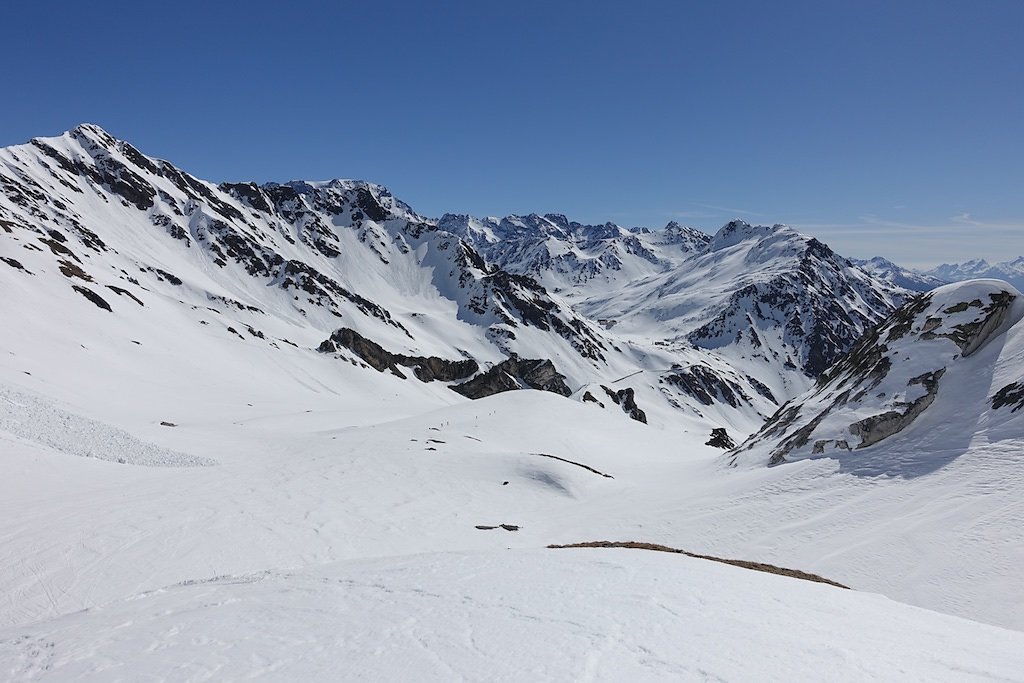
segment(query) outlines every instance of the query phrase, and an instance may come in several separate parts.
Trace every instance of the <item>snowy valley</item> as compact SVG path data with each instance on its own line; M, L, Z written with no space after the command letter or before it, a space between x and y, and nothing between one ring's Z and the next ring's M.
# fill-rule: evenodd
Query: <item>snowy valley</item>
M729 222L713 235L673 223L659 229L580 225L561 215L424 217L379 184L350 180L212 184L86 124L62 135L0 150L0 587L0 678L15 680L623 680L780 679L1024 680L1024 475L1024 300L1012 276L993 278L989 265L912 273L880 258L859 263L788 227ZM675 553L633 548L547 548L593 541L631 541L772 566L762 572ZM820 575L851 590L777 574L779 566Z

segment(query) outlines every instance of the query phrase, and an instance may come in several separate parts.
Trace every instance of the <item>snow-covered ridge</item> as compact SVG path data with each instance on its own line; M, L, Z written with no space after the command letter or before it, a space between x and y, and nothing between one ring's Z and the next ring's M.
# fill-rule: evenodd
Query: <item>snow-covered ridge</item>
M1000 358L996 342L1008 335L1024 335L1019 324L1024 315L1024 304L1017 289L999 280L977 280L942 286L907 303L859 341L849 353L819 376L815 387L783 406L758 432L732 454L732 462L777 464L785 461L824 455L857 461L860 452L903 433L915 430L959 431L968 438L991 419L983 418L996 409L994 400L1005 380L996 379L1010 359ZM942 422L939 415L958 415L952 422Z
M875 277L908 290L919 292L926 292L954 280L971 278L941 279L916 270L902 267L883 257L877 256L870 259L849 259L856 265Z
M957 264L943 264L931 270L927 271L927 275L949 282L961 281L970 279L987 278L993 278L1007 281L1019 290L1024 290L1024 256L1020 256L1014 259L990 265L985 259L976 259Z
M0 151L0 218L3 222L6 264L23 276L45 278L79 304L119 316L139 305L143 317L153 295L173 297L194 311L217 310L224 334L272 347L296 343L312 352L338 329L350 328L391 352L409 357L472 358L483 371L511 356L551 360L573 390L630 376L637 403L658 424L680 410L708 423L747 432L831 360L899 301L903 291L848 269L820 243L784 227L729 223L713 237L672 222L662 231L581 225L557 214L482 218L448 215L437 221L421 216L379 184L354 180L296 181L285 183L207 183L86 123L65 134ZM704 387L676 379L696 367ZM806 282L830 283L802 299ZM660 326L653 334L645 320Z

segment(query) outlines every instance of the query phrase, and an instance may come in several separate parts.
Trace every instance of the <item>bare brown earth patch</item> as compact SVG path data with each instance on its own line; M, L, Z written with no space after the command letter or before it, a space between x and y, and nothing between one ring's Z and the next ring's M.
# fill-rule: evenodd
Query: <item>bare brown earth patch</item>
M708 560L731 565L747 569L780 575L834 586L839 588L848 589L850 587L817 575L798 570L780 567L768 564L743 560L728 559L694 553L658 544L631 541L625 542L593 541L561 545L553 544L546 547L554 549L569 548L627 548L649 550L679 554L694 558Z

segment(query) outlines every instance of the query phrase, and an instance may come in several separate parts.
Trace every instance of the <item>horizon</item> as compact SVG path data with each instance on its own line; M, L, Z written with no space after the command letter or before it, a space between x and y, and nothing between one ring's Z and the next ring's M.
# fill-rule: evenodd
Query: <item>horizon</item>
M304 2L289 7L290 20L282 23L271 3L253 2L242 12L185 1L169 11L113 1L54 13L42 5L4 8L7 26L46 26L47 50L40 52L33 31L13 32L10 51L36 56L10 74L8 103L0 115L0 146L16 145L91 121L146 152L211 181L355 178L381 183L425 216L453 212L486 216L562 213L584 224L660 227L672 220L709 232L734 218L761 224L785 223L854 258L884 257L904 266L922 269L981 257L993 264L1024 254L1023 90L1024 50L1014 28L1024 23L1024 6L1010 2L978 6L957 0L930 3L833 5L792 0L768 7L744 0L711 7L656 3L624 12L618 3L594 2L584 10L529 2L495 7L459 2L436 8L401 2L339 8Z

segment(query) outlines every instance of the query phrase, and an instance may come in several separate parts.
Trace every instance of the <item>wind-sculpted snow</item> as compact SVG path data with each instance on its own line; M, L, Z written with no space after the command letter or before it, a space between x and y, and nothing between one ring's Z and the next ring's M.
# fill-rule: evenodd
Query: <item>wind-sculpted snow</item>
M1017 324L1024 315L1024 304L1015 288L1001 281L981 280L942 286L909 302L864 336L849 353L819 376L815 388L782 406L755 435L732 454L733 462L766 460L769 464L822 455L857 459L857 451L880 444L913 426L941 396L952 403L967 395L966 387L983 383L985 392L996 392L982 404L960 406L960 420L944 426L970 433L979 416L1006 403L1013 392L993 386L1000 359L982 351L1009 333L1018 334Z
M178 452L143 441L120 429L61 409L50 400L5 386L0 385L0 433L5 432L21 439L39 444L64 454L125 464L159 467L197 467L215 465L216 461L210 458Z

